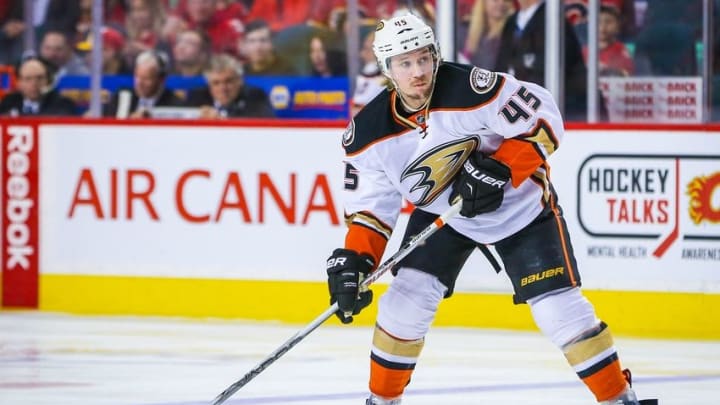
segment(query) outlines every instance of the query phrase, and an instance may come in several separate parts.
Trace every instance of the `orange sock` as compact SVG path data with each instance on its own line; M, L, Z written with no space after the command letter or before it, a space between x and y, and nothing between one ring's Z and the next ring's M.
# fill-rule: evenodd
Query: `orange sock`
M409 383L415 364L405 364L388 362L371 355L370 381L369 386L370 391L374 394L388 399L400 397L403 393L404 389Z
M624 391L628 384L621 370L620 363L616 354L613 359L609 359L609 363L598 364L583 372L577 373L583 381L594 394L598 402L609 400L618 396Z
M609 329L602 321L597 330L564 348L565 356L578 375L593 393L599 402L611 399L622 393L628 383L621 369L620 364Z
M389 399L400 397L410 381L415 365L424 345L424 339L404 340L391 335L378 325L376 325L373 341L373 349L371 353L371 360L369 388L373 394Z

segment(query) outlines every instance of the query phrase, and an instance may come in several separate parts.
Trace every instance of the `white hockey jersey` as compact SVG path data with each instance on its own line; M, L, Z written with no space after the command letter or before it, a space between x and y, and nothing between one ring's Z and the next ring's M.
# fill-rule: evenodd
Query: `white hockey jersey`
M342 141L346 154L344 202L349 229L345 244L348 248L380 257L399 216L403 198L424 211L440 214L447 210L453 181L465 160L476 150L505 163L511 170L512 182L506 185L503 203L498 210L471 218L455 217L447 224L460 233L480 243L490 244L511 235L529 224L551 200L553 193L548 179L549 169L546 159L556 149L563 134L563 122L556 104L547 90L533 83L520 81L509 75L484 70L473 66L444 62L439 68L433 93L427 108L411 115L403 111L395 91L384 91L355 116L344 133Z

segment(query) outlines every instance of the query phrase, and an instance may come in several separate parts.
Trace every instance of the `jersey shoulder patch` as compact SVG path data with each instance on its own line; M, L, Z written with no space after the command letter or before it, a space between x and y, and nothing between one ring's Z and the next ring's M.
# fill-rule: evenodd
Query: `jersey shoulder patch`
M469 78L471 88L478 94L485 94L491 91L494 87L497 80L497 73L477 67L474 67L471 72Z
M437 76L437 82L431 108L438 108L473 109L487 104L494 100L504 84L504 77L500 74L471 65L449 62L443 62Z
M343 147L347 147L353 143L355 136L355 129L354 120L352 119L351 118L350 122L347 127L343 133L342 138L342 143Z

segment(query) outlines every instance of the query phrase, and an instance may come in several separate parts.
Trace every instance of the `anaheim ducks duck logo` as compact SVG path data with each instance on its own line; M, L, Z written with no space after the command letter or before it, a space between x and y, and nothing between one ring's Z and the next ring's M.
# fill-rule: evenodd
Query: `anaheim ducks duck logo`
M434 201L440 193L446 189L471 153L476 150L478 143L477 138L470 138L440 145L423 154L407 166L401 176L401 182L413 177L417 178L416 182L409 190L410 194L421 191L420 197L411 202L416 206L423 207Z

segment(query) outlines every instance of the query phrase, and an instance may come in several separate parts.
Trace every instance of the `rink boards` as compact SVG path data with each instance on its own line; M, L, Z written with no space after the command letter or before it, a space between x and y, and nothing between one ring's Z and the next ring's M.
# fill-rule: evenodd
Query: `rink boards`
M328 305L323 261L342 242L344 233L342 194L344 170L340 142L343 125L308 121L278 122L249 121L242 125L189 124L181 121L111 123L103 121L1 121L3 141L2 307L103 314L140 314L263 319L307 323ZM569 128L558 151L551 157L552 177L568 222L585 289L600 314L619 334L720 339L720 127L593 126ZM534 328L526 306L513 306L509 282L503 273L497 276L481 255L474 255L459 278L456 295L442 304L436 324L526 329ZM408 215L403 213L387 252L394 253ZM374 322L372 309L357 319L362 325ZM381 293L389 275L375 289Z

